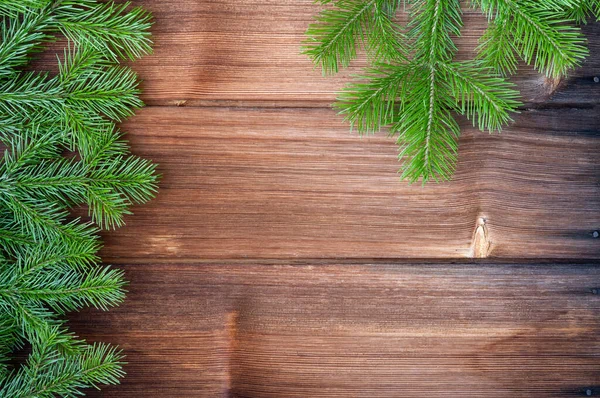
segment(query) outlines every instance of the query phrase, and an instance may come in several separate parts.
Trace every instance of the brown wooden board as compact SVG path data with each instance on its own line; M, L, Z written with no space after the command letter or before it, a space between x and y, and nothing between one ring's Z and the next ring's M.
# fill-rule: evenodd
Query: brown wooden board
M159 163L163 177L158 198L146 206L136 207L125 228L107 233L104 259L111 263L194 262L213 259L308 258L459 258L474 257L535 258L599 258L600 240L592 237L593 231L600 229L600 139L598 132L600 113L589 109L532 110L518 115L516 124L499 135L482 134L463 122L458 169L453 181L441 184L409 185L398 178L397 144L383 133L361 139L332 111L325 109L271 109L150 107L124 125L135 152Z
M118 343L128 356L127 376L118 387L106 387L103 393L88 396L127 397L468 397L556 397L585 396L586 389L600 394L600 296L591 291L600 285L600 266L580 264L514 266L500 264L426 265L422 264L310 265L293 266L216 264L203 266L175 264L125 267L131 290L125 303L109 312L88 311L72 316L70 327L87 340Z
M156 44L154 57L145 58L134 66L144 80L144 98L151 105L177 104L200 105L212 100L235 104L259 102L281 106L288 102L292 105L321 106L330 104L352 74L360 73L360 68L365 65L364 57L337 78L322 78L321 73L301 51L305 30L321 8L311 0L180 1L147 0L137 2L156 14L156 23L153 30ZM515 79L523 91L524 99L529 102L543 102L556 87L556 82L549 80L525 67ZM472 57L475 48L487 23L478 11L465 9L465 24L459 44L461 51L458 58ZM593 62L567 79L571 87L577 86L577 100L588 103L599 101L598 89L593 87ZM600 49L600 24L587 30L592 54L597 54ZM573 97L560 97L555 101L571 103Z
M88 340L118 343L128 356L124 384L88 396L125 397L558 397L600 395L600 295L591 292L600 286L600 240L592 234L600 229L600 109L600 86L593 78L600 75L600 23L586 26L592 56L563 82L551 81L524 67L516 78L526 103L515 123L498 136L477 132L463 119L458 169L453 182L413 186L399 181L396 144L383 133L361 139L328 107L341 87L366 63L363 57L338 76L325 78L300 51L305 29L320 7L309 0L279 1L269 0L137 0L154 13L155 54L131 64L143 80L143 98L150 106L123 125L135 153L158 162L163 178L157 200L135 209L125 228L105 233L104 261L124 265L130 282L127 302L107 313L90 310L71 315L70 328ZM468 58L486 24L481 17L467 10L458 59ZM528 264L464 263L468 257L509 259ZM38 67L55 68L53 50L41 55ZM429 259L442 264L409 263L409 259ZM589 263L556 263L557 259L584 260ZM554 264L533 264L544 257L554 259Z
M131 64L143 80L143 98L148 105L171 105L192 106L196 105L289 106L321 107L329 105L352 75L359 74L366 63L363 55L351 67L335 77L323 77L319 68L315 69L308 57L300 53L306 29L321 8L311 0L242 0L238 1L222 0L201 1L197 0L166 1L162 0L138 0L133 3L142 6L154 13L153 39L155 43L155 54ZM513 79L521 88L524 100L528 103L544 102L558 86L569 89L552 100L554 104L597 103L600 99L598 85L592 80L598 73L598 57L594 57L561 83L547 79L526 66ZM460 50L457 59L471 58L487 22L478 11L465 9L465 25L458 41ZM590 39L590 52L597 55L600 50L600 24L587 26L585 31ZM56 63L55 55L49 50L37 66L48 67Z

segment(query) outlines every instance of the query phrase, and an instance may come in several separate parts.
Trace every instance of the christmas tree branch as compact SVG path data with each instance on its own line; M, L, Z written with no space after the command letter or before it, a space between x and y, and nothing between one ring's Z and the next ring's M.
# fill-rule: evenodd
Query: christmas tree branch
M469 4L487 16L489 25L481 39L477 59L460 62L454 60L457 50L454 40L461 35L463 17L460 0L405 0L403 9L408 9L409 22L405 28L394 22L400 7L398 3L382 0L341 0L323 2L327 7L307 30L308 40L304 52L327 74L348 66L361 46L365 48L371 64L366 73L359 77L342 91L335 106L359 133L372 132L387 128L390 135L396 136L402 162L402 178L412 181L447 180L454 174L460 130L454 114L465 115L481 131L498 132L511 121L510 115L520 107L517 89L503 77L515 73L520 58L550 78L559 78L581 62L587 54L586 41L576 23L585 21L590 14L600 15L600 0L563 0L549 1L527 0L471 0Z

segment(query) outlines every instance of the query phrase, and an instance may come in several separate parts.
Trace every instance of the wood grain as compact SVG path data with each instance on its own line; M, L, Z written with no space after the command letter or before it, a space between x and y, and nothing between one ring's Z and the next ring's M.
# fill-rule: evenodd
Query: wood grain
M159 197L127 218L127 227L105 234L104 261L125 265L130 290L126 304L107 313L90 310L70 315L70 327L85 339L119 344L128 356L124 384L88 396L125 397L560 397L600 395L600 295L591 292L600 286L600 240L592 234L600 229L600 85L592 79L600 74L600 23L586 26L592 56L563 82L549 81L526 67L515 78L527 103L515 123L501 135L480 134L463 121L458 170L452 182L424 187L399 181L396 144L384 134L360 139L328 108L336 93L366 62L361 58L339 76L324 78L299 51L305 30L318 8L311 0L187 0L177 1L141 0L133 2L154 11L155 54L132 64L143 80L144 99L150 106L123 125L135 153L158 162L163 176ZM486 24L480 17L467 11L459 59L469 56ZM470 257L512 259L529 265L463 262ZM583 259L590 263L533 264L542 258ZM54 46L36 64L51 70ZM408 259L432 259L442 264L420 264Z
M155 0L138 0L133 3L154 12L155 22L152 32L155 43L155 53L131 64L143 80L143 99L149 105L212 106L217 105L289 107L320 107L329 105L352 75L360 73L365 63L364 55L355 61L349 69L334 77L323 77L321 73L301 51L305 30L321 8L311 0L212 0L208 1L190 0L171 1ZM600 99L599 85L592 81L597 74L599 57L594 57L559 85L568 88L567 93L552 99L555 104L598 103ZM513 79L519 86L527 104L545 102L557 87L559 82L547 79L526 66ZM477 11L466 9L462 36L458 41L460 51L456 59L471 58L487 22ZM600 50L600 23L586 27L586 33L590 39L590 52L597 55ZM36 66L48 68L56 63L53 51L48 51Z
M194 262L216 259L357 258L457 258L474 257L533 258L599 258L600 240L592 237L593 231L600 229L600 161L599 112L587 109L532 110L519 115L515 125L498 136L476 131L463 122L458 169L454 180L445 184L409 185L397 177L396 143L382 134L360 139L330 109L161 108L151 106L123 126L137 154L156 160L163 175L160 194L150 204L134 208L135 215L127 218L127 227L106 234L103 258L111 263Z
M227 0L165 2L160 0L137 1L156 15L153 31L156 44L155 56L144 58L134 66L144 80L144 98L149 105L181 104L192 105L212 104L216 101L223 104L247 105L255 103L274 106L328 106L353 73L357 74L365 63L364 56L338 77L322 78L320 70L314 68L309 59L300 53L305 31L320 8L311 0L243 0L234 2ZM519 84L526 102L544 102L556 87L556 82L548 80L528 68L524 68L514 80ZM478 12L466 9L458 59L471 58L487 22ZM598 87L591 88L593 81L590 68L580 70L568 80L570 86L585 88L577 98L587 103L600 100ZM592 54L597 54L600 49L600 24L587 29ZM573 98L559 97L556 102L570 102Z
M599 394L600 380L600 297L590 291L600 285L600 268L592 264L533 265L529 266L494 264L429 265L423 264L309 265L296 266L215 264L203 266L178 264L134 266L124 268L131 283L127 302L108 313L88 311L71 316L70 327L91 341L108 341L119 344L128 356L127 375L122 385L89 396L132 397L421 397L554 397L585 396L585 388Z

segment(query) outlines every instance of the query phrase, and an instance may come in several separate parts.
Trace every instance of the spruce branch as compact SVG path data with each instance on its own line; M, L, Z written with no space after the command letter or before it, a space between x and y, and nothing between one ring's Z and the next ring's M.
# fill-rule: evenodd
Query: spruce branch
M505 41L501 44L491 42L489 38L480 48L481 58L489 66L494 67L499 65L499 72L508 73L515 68L504 70L501 64L494 63L498 60L495 47L499 45L510 46L526 63L534 65L536 69L552 78L558 78L564 75L571 69L578 65L588 54L585 38L582 34L580 28L573 25L565 24L565 16L560 6L555 8L546 3L533 0L479 0L475 3L490 17L500 18L501 23L493 25L492 29L501 31L495 34L500 34ZM491 45L492 49L488 50L487 45Z
M152 52L149 30L151 26L151 14L140 7L130 7L130 3L117 4L113 2L101 3L94 0L64 2L53 10L53 27L59 31L72 41L82 46L94 49L113 61L123 58L135 59Z
M355 81L349 84L339 96L337 101L334 105L340 112L346 116L346 120L362 134L379 131L380 129L393 123L401 109L407 94L404 88L408 87L414 72L410 65L402 64L397 65L396 64L375 64L373 68L367 70L366 74L358 77Z
M594 16L596 20L600 21L600 0L563 0L562 9L566 13L566 17L571 20L573 20L578 23L585 24L590 16Z
M323 11L319 16L316 23L311 24L307 32L308 37L304 52L314 60L315 64L321 65L324 73L338 73L338 66L347 67L352 59L356 58L358 45L361 44L367 48L374 59L383 61L402 59L404 54L402 36L391 18L395 13L398 6L398 0L343 0L336 2L336 8Z
M99 229L121 226L132 205L146 202L154 196L158 177L151 162L131 155L116 125L143 105L139 97L137 76L130 68L117 65L121 58L134 59L150 51L150 14L127 3L101 2L94 0L23 0L19 2L0 0L1 29L0 56L0 141L6 148L0 160L0 397L72 397L81 395L83 388L117 383L122 375L122 356L116 348L101 344L90 345L74 338L66 328L62 315L89 306L104 310L119 304L124 298L126 284L122 271L106 266L99 266ZM55 76L26 70L32 55L62 32L69 40ZM9 364L12 351L31 343L32 351L26 363L15 370ZM80 206L88 207L90 222L71 217L69 209ZM64 156L69 150L73 156Z
M16 24L19 19L35 18L36 23L31 25L32 31L45 32L51 35L43 37L41 41L51 40L54 34L60 33L78 45L95 50L114 62L122 58L135 59L152 52L149 30L151 26L151 14L140 7L131 7L130 2L118 4L113 1L101 2L94 0L21 0L17 2L10 0L0 0L0 15L10 17L11 23Z
M28 57L34 52L42 50L40 43L51 39L44 31L47 27L45 19L40 14L26 13L20 18L13 18L3 17L2 23L6 28L2 30L2 36L0 44L0 79L4 78L16 73L17 69L25 66L28 62Z
M0 0L0 15L5 16L9 16L13 19L21 13L30 13L33 11L38 11L48 6L51 0L21 0L17 1L13 0Z
M452 107L455 112L465 115L468 119L473 121L473 125L478 127L480 131L498 132L511 120L510 112L515 110L520 104L515 86L505 79L496 75L480 63L473 61L447 64L441 64L441 70L451 88L452 98L455 102Z
M400 3L381 0L332 0L320 2L327 7L309 27L307 43L304 51L325 74L334 73L357 57L359 46L365 48L371 65L341 92L335 105L352 127L362 134L387 128L390 135L396 136L402 162L401 177L410 181L446 180L452 176L455 168L460 129L454 115L463 115L482 131L498 132L511 121L511 115L521 106L515 86L506 80L506 76L515 73L520 59L532 65L540 72L552 78L562 77L587 56L586 41L576 23L584 22L591 13L600 16L600 0L557 0L553 2L530 0L471 0L470 5L485 14L490 24L481 39L476 60L458 62L454 59L457 51L455 40L461 33L463 17L460 0L405 0L403 9L408 9L409 23L403 28L395 22Z
M119 378L124 375L121 369L123 357L119 351L114 348L104 344L97 344L86 346L79 341L75 341L57 326L49 327L45 331L36 334L36 339L32 343L33 351L26 365L17 372L12 374L5 384L0 386L0 393L17 398L27 398L40 397L44 398L65 397L76 397L81 395L80 389L88 387L97 387L102 384L117 384ZM66 345L76 348L75 353L71 354L62 351Z

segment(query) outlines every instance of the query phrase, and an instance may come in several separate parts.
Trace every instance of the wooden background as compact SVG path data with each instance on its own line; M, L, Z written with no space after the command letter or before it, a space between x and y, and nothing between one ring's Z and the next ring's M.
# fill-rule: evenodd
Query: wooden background
M140 0L155 16L155 54L133 64L143 81L145 108L123 125L135 153L158 162L163 176L159 197L149 205L138 207L122 229L105 234L104 261L124 267L131 283L127 303L107 313L90 310L71 316L70 327L87 340L118 343L128 356L127 376L120 385L89 396L128 397L558 397L600 395L600 270L595 263L600 257L600 197L600 83L600 23L585 27L592 56L565 81L549 81L526 67L516 78L527 102L513 125L500 135L482 134L463 122L458 170L454 180L446 184L408 185L398 179L397 145L383 134L359 139L329 107L337 92L364 60L335 78L324 78L299 51L305 29L318 8L309 0ZM479 16L468 12L460 57L468 56L485 24Z

